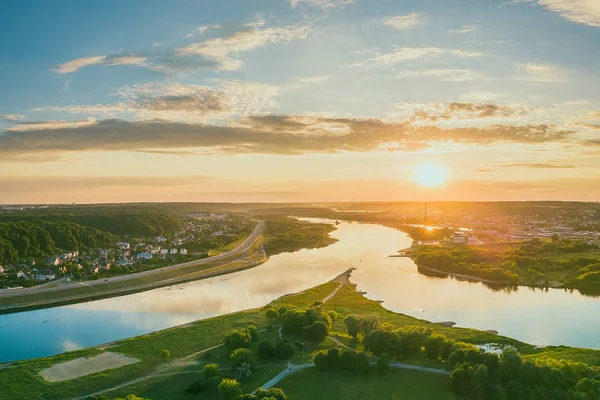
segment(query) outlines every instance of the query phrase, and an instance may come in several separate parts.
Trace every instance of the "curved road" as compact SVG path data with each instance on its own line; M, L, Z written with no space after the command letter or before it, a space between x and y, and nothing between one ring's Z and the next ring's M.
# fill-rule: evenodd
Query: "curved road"
M251 248L260 235L264 226L264 222L260 221L257 225L249 237L241 244L237 248L215 256L174 265L157 269L103 279L83 282L72 282L68 284L63 284L54 287L42 288L36 286L28 288L0 291L0 298L6 298L24 295L32 292L36 294L45 292L58 291L73 288L79 286L99 286L110 283L130 280L142 277L161 273L167 271L175 270L187 267L199 265L216 261L244 252Z

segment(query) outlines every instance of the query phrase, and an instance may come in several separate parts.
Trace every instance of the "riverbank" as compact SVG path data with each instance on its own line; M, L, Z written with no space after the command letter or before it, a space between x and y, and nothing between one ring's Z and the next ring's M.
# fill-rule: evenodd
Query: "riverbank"
M44 289L23 289L0 293L0 314L4 314L82 302L125 295L158 288L212 277L240 271L255 267L265 262L268 258L262 246L262 234L264 223L260 221L250 236L242 243L234 249L216 256L145 272L114 277L101 280L81 283L76 282Z
M9 363L0 368L0 379L3 383L3 399L61 399L82 397L114 387L109 396L122 396L132 392L156 400L185 398L184 387L194 381L193 371L198 369L198 363L216 362L227 357L223 349L217 347L224 333L254 325L260 330L276 333L262 309L253 309L208 319L88 349L65 353L52 357ZM326 300L326 307L337 314L331 333L342 338L347 338L344 318L349 315L375 315L381 323L386 322L396 327L409 326L421 326L453 339L476 344L490 343L514 346L526 357L547 357L580 361L600 366L600 351L565 347L551 347L540 349L525 343L506 337L466 328L447 327L387 310L379 304L364 297L347 280L347 274L343 274L331 281L298 294L283 297L270 303L275 308L285 305L308 307L316 301ZM94 357L106 352L118 354L140 361L128 365L91 374L67 381L49 382L42 378L41 371L61 363L84 357ZM250 391L268 381L283 369L272 366L261 371L246 389ZM329 341L322 345L307 347L304 356L296 354L291 362L301 364L304 357L309 361L316 352L336 345ZM165 397L155 397L159 393L164 393L166 385L171 383L179 385ZM166 360L160 356L163 349L169 349L172 359ZM426 361L411 360L418 366Z

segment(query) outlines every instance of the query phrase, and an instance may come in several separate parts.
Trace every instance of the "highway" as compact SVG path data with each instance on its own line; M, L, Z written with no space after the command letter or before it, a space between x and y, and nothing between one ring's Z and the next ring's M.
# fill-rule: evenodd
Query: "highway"
M0 291L0 298L4 299L17 296L21 296L29 294L36 294L59 291L83 286L92 287L97 287L100 291L103 285L107 285L111 283L120 282L137 279L166 272L204 264L210 263L233 256L237 254L241 255L252 247L261 234L265 223L261 220L257 225L251 234L244 242L234 249L218 255L201 259L178 264L170 266L142 272L83 282L61 282L58 286L42 288L36 286L28 288ZM176 281L176 278L169 278L164 281Z

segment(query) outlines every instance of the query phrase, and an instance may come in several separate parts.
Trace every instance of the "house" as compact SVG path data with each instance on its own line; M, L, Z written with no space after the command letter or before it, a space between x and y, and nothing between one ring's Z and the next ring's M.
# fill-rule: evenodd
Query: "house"
M187 249L183 248L180 249L180 254L182 255L186 255L187 253Z
M173 248L175 249L171 249L170 251L170 255L176 255L178 253L177 249Z
M78 257L79 255L79 254L78 250L74 250L72 253L73 258L74 257Z
M97 265L92 265L90 268L90 273L92 274L94 273L98 273L99 271L99 266Z
M115 245L122 250L126 250L131 248L130 243L124 242L120 242Z
M0 266L0 274L4 274L5 270L4 267Z
M61 256L62 259L71 259L73 257L73 253L71 252L66 252L68 253L63 253Z
M156 238L157 242L165 242L167 239L161 236L157 237Z
M40 271L35 274L35 279L38 281L43 281L56 279L56 275L54 272L47 270L43 271Z
M48 263L55 266L59 265L61 261L60 257L56 256L53 256L48 259Z
M24 272L20 271L17 274L17 278L26 278L26 274Z
M456 243L466 243L468 238L465 232L457 231L458 232L454 232L453 238L453 242Z
M161 249L160 251L160 255L167 255L169 250L167 249Z
M105 270L109 270L112 264L109 262L105 262L100 265L100 269Z
M136 259L143 259L148 260L153 258L153 254L151 253L141 252L143 253L139 253L136 255Z
M214 231L213 236L222 236L224 234L222 230L220 230L215 232Z

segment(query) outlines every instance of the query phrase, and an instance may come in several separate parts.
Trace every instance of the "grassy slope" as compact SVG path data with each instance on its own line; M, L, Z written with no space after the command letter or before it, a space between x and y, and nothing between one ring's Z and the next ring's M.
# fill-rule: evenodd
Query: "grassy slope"
M318 399L371 400L431 400L459 399L450 392L448 385L448 380L446 376L416 371L391 369L388 373L382 376L374 373L364 376L358 376L348 372L334 371L322 373L313 369L303 370L282 380L277 386L282 388L290 400Z
M99 353L102 349L91 349L68 353L59 356L16 363L11 367L0 369L0 388L3 400L20 399L62 399L86 394L122 383L156 371L165 361L160 358L160 350L169 349L173 359L184 357L220 343L224 333L253 324L260 329L268 327L269 323L261 310L250 310L226 315L121 341L109 346L110 350L140 359L139 363L65 382L47 383L38 374L40 370L61 361ZM347 343L352 345L352 341L344 333L343 317L352 314L377 314L381 321L389 322L399 327L405 325L423 325L431 328L436 332L458 339L474 343L486 342L512 344L531 357L546 356L580 361L600 366L600 351L562 347L553 347L539 350L516 340L471 329L445 327L386 310L379 304L365 298L356 292L353 287L345 285L326 305L327 309L336 311L339 316L334 325L334 330ZM157 377L111 393L111 397L131 393L147 396L154 400L167 399L193 399L182 391L185 387L196 379L195 371L199 370L200 365L183 367L179 370L193 373ZM301 293L284 297L273 302L274 306L285 304L307 307L317 300L322 300L338 286L337 282L330 282ZM246 389L250 391L262 384L282 370L278 362L274 361L258 369L255 376L246 384ZM215 362L227 367L227 350L220 348L211 351L208 357L204 354L189 359L205 362ZM311 359L313 354L320 349L333 345L329 341L321 345L307 347L305 354L306 360ZM272 330L260 333L260 339L276 340L276 332ZM384 391L391 390L384 378L378 390ZM294 364L301 362L302 355L297 352L293 360ZM398 371L399 376L407 376L411 373L407 371ZM361 379L349 379L360 385ZM368 392L362 392L365 398L370 398ZM440 386L430 382L427 386ZM374 375L363 379L375 379ZM341 398L336 396L322 398Z

